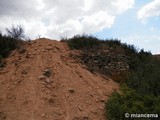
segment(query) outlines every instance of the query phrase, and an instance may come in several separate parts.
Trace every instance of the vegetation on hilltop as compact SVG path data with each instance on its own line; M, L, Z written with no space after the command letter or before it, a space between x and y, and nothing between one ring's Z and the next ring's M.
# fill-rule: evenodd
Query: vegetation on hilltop
M6 28L7 34L8 35L2 35L1 31L0 34L0 67L3 67L4 65L3 61L2 63L2 58L4 58L8 56L10 52L11 51L17 48L20 48L24 42L24 41L20 39L24 38L24 32L23 28L19 25L15 26L14 25L10 28Z
M125 118L125 113L136 113L147 114L156 113L156 114L160 113L160 62L159 60L154 58L152 54L149 52L145 52L143 49L141 50L136 49L133 45L127 45L126 43L122 43L118 40L100 40L92 36L82 35L83 36L79 35L77 36L73 36L75 37L69 39L65 39L71 49L80 49L86 53L86 49L88 52L91 48L93 53L99 50L100 49L106 49L111 53L116 53L113 55L123 54L127 56L128 58L128 62L129 68L127 71L123 72L125 74L117 74L120 75L115 77L119 79L120 80L115 80L121 83L121 90L118 92L114 92L113 94L106 103L106 113L107 119L112 120L122 120L127 119L129 118ZM151 118L144 118L149 120Z
M106 49L110 48L113 50L110 52L125 52L125 54L138 53L138 51L135 47L134 45L129 45L125 43L121 43L121 41L117 39L110 39L102 40L97 38L93 36L85 35L86 34L82 35L77 35L73 37L68 39L67 38L65 39L60 40L62 41L66 41L71 49L89 49L96 48L103 49L101 48Z

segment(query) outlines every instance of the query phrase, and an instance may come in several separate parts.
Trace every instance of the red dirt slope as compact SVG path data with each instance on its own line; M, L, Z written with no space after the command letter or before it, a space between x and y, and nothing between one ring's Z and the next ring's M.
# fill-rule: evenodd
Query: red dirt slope
M100 75L91 73L82 65L69 58L70 51L66 44L66 43L45 39L40 39L32 41L25 46L27 52L23 53L17 51L13 51L10 56L6 59L7 65L4 69L0 70L0 120L104 120L104 102L113 91L118 89L118 84L112 80L104 77Z

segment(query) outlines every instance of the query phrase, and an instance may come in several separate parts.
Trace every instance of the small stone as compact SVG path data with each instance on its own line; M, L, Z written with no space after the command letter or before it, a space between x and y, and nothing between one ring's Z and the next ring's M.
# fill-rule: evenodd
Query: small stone
M90 95L91 96L93 97L94 96L91 92Z
M53 104L54 102L55 104L55 99L51 98L50 99L49 97L48 102Z
M48 50L52 50L54 48L52 46L48 46L44 49Z
M47 69L43 70L44 73L42 74L48 77L50 77L50 76L52 73L51 69Z
M26 70L24 70L23 69L22 74L27 74L28 72L27 68Z
M27 75L22 75L24 77Z
M40 116L45 117L47 115L44 113Z
M43 75L42 75L37 78L41 80L43 80L47 78Z
M100 110L104 110L104 108L103 107L99 107Z
M41 82L41 83L45 85L45 82Z
M41 50L42 52L46 52L46 50Z
M15 80L14 83L16 85L21 82L20 78L19 80Z
M73 89L69 89L68 91L73 94L75 91Z
M98 98L97 100L96 98L96 102L99 102Z
M34 58L34 55L30 55L32 56L29 56L29 58Z
M46 88L50 88L49 89L53 86L45 84L44 84Z
M100 102L106 102L106 99L102 98L101 100L100 98Z
M52 83L53 81L49 79L46 79L45 82L48 83Z
M82 107L80 106L78 106L78 108L81 112L82 111Z
M53 115L56 117L63 115L63 113L59 111L54 111Z

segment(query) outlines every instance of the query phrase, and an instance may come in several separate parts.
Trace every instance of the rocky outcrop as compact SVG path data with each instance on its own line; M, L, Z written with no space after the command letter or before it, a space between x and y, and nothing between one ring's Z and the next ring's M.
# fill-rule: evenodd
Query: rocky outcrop
M79 58L80 62L83 64L85 64L90 71L95 72L99 72L105 75L112 75L112 73L116 72L125 71L129 69L128 61L128 57L126 55L109 51L110 50L106 50L100 49L96 51L96 50L89 49L91 50L83 51L81 55L77 56L79 55L70 55L76 59Z

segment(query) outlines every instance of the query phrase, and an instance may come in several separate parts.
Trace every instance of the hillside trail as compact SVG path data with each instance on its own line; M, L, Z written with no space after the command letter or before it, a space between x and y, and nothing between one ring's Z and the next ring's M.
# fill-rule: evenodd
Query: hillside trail
M92 73L86 69L87 68L83 65L70 58L71 51L65 42L61 42L47 39L43 38L43 39L34 40L26 44L24 47L27 50L23 53L17 51L19 50L14 50L6 60L6 67L0 70L0 120L105 120L105 102L114 90L118 90L119 85L112 80L101 75Z

